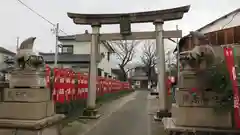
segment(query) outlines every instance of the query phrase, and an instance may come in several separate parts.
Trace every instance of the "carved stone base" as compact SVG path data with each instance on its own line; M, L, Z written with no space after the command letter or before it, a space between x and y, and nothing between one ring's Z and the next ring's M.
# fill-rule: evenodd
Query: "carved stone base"
M178 84L178 88L191 88L196 87L199 82L196 80L196 73L192 71L185 70L181 72L180 71L180 76L177 86Z
M9 89L11 88L5 88L3 91L3 102L39 102L50 101L51 97L51 91L48 89L39 89L27 88L29 89L23 88L15 88Z
M240 134L240 130L239 130L235 128L222 128L204 127L186 126L177 126L174 122L174 118L163 118L162 121L164 128L164 129L168 135L238 135Z
M176 103L178 106L189 107L199 106L204 107L211 107L215 106L217 102L219 102L221 95L214 92L205 92L207 91L201 92L202 91L198 92L194 97L192 94L189 90L190 89L178 89L180 90L176 90L175 95Z
M174 123L178 126L202 127L206 127L225 128L231 128L232 126L232 119L231 112L214 112L214 110L213 108L201 107L181 107L175 104L173 104L172 109L172 118L174 119Z
M158 111L154 117L154 120L156 121L160 121L163 119L161 118L167 117L171 117L172 116L171 112L170 112L166 110L162 110Z
M46 86L46 81L45 74L41 73L43 72L29 71L16 71L12 73L11 74L9 80L9 87L12 88L45 88Z
M60 127L59 121L60 121L65 117L64 115L56 114L56 115L39 120L16 120L4 119L0 119L0 135L60 135L60 131L59 127Z
M31 120L37 120L54 115L55 111L55 107L53 101L49 101L45 102L38 102L34 103L22 102L0 102L0 118L5 119L12 119Z
M61 114L56 114L50 117L47 117L43 119L37 120L24 120L8 119L0 119L0 128L17 128L15 127L19 128L30 129L36 129L34 130L40 129L47 126L53 125L53 124L58 122L65 118L65 116Z
M83 115L78 118L83 119L98 119L101 115L97 113L99 112L95 109L90 109L86 108L83 112Z
M56 125L49 127L45 127L39 130L27 129L11 128L13 129L9 128L11 129L8 128L4 129L5 128L0 128L0 135L60 135L60 130L58 125Z

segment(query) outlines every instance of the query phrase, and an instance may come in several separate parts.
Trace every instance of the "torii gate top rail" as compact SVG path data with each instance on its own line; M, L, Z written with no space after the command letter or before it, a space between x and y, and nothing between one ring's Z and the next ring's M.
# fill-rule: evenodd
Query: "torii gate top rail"
M159 18L163 20L161 21L167 21L181 19L183 16L183 14L189 11L190 6L188 5L189 6L185 6L169 9L159 10L155 11L141 12L132 13L128 13L108 14L82 14L72 13L68 13L68 17L72 19L75 24L90 25L92 25L96 23L97 22L100 24L119 24L120 20L121 17L128 18L131 23L137 23L152 22L156 21L156 18Z
M144 12L129 13L107 14L86 14L68 13L68 17L72 19L75 24L86 25L92 25L92 34L83 34L74 36L75 40L80 42L91 41L91 46L90 50L91 54L90 60L89 89L87 107L90 111L94 109L96 105L95 103L96 97L96 89L97 81L96 83L97 69L97 61L99 57L99 52L100 48L99 45L99 41L104 40L134 40L147 39L151 39L156 38L156 50L158 57L158 62L157 66L159 70L158 78L159 92L162 97L160 103L161 104L159 109L164 112L168 112L167 103L167 94L165 86L165 60L164 43L163 38L176 38L181 37L181 31L177 30L178 31L163 31L163 25L164 21L168 21L173 20L182 19L184 13L188 12L191 6L183 6L176 8ZM146 23L148 22L153 22L155 26L155 31L151 32L131 32L131 23ZM107 25L109 24L120 24L120 33L115 33L101 34L100 29L101 25Z

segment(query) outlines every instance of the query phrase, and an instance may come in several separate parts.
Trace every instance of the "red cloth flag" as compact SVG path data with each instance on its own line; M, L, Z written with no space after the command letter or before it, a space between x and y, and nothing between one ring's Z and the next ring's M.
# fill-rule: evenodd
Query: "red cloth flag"
M58 100L57 98L58 102L63 103L65 102L65 90L64 92L65 86L65 82L66 78L65 71L62 69L59 70L59 75L56 79L58 80L58 84L57 82L56 86L58 98Z
M230 78L232 82L233 93L234 97L234 117L235 127L239 129L240 127L240 118L239 101L239 95L238 84L236 76L235 64L234 63L233 50L232 48L224 47L224 54L227 66L229 72Z
M85 100L88 96L88 76L86 75L84 75L83 78L82 82L83 80L83 88L84 98Z

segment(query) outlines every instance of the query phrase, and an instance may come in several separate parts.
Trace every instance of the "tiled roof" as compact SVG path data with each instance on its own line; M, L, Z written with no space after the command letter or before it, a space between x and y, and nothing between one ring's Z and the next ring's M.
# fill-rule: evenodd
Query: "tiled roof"
M202 27L195 31L201 31L203 29L215 24L217 22L229 16L230 15L236 15L240 12L240 8L239 8L235 10L217 19ZM186 38L187 38L191 35L189 34L181 38L178 45L179 45L179 49L181 49L185 43L186 42ZM175 53L177 50L177 46L174 51Z
M201 30L210 26L223 19L231 15L235 15L234 16L238 14L240 12L240 8L237 9L219 18L204 26L198 29L197 31L201 31Z
M68 35L66 36L60 36L59 35L58 40L62 41L60 40L75 40L76 39L76 35Z
M59 36L58 39L59 41L70 40L76 40L76 35L68 35L66 36ZM106 41L101 41L102 43L109 51L114 52L114 50L110 44Z
M89 63L90 59L90 55L88 54L64 54L60 53L59 55L58 53L58 62L61 63ZM54 63L54 58L55 54L53 53L40 53L38 54L42 55L46 63Z
M0 52L6 54L11 55L15 55L15 53L2 47L0 47Z

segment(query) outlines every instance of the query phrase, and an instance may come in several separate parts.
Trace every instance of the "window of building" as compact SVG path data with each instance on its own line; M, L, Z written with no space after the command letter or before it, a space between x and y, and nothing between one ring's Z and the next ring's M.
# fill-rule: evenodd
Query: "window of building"
M110 52L107 52L107 60L110 61Z
M222 30L221 30L217 32L217 44L220 45L224 45L225 43L224 31Z
M238 26L234 28L234 43L240 43L240 26Z
M211 44L212 45L217 45L217 33L216 32L213 32L209 33L209 41ZM205 41L201 44L206 44L206 41Z
M98 76L102 76L102 69L98 68Z
M108 77L108 73L105 72L104 75L104 77Z
M68 53L73 54L73 45L63 45L62 48L62 53Z
M234 42L234 29L232 28L228 28L230 29L225 29L225 33L226 41L225 40L226 44L233 44Z

